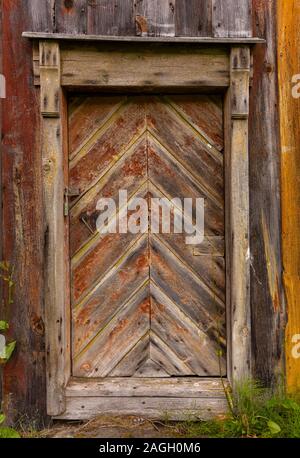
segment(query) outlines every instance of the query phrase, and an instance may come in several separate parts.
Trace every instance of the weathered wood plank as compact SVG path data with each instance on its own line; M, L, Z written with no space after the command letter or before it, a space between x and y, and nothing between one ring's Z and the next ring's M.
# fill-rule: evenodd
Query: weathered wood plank
M251 0L212 0L212 17L213 37L252 37L252 4Z
M175 5L175 23L176 21L175 35L177 36L198 37L196 36L208 37L212 36L212 0L176 0Z
M226 414L228 409L225 397L207 398L162 398L152 397L123 397L121 400L120 397L73 397L67 398L67 408L63 415L54 418L59 419L87 420L100 415L131 415L141 417L141 408L142 410L142 416L147 418L164 420L166 417L171 420L178 420L205 419L215 418L217 416Z
M134 4L134 13L136 24L136 31L137 35L146 36L169 36L173 37L175 34L175 1L165 0L137 0Z
M81 301L82 299L95 284L100 282L106 273L116 264L120 261L125 252L129 251L132 246L137 242L141 235L128 233L126 234L115 233L107 234L102 234L96 233L94 237L86 243L84 247L76 253L71 262L72 276L72 300L77 303ZM147 198L147 185L145 185L138 192L133 195L133 198ZM126 209L122 209L119 216L122 221L127 217L126 213ZM129 199L129 206L133 200Z
M2 400L7 422L12 424L25 419L24 424L34 421L36 426L44 426L47 421L46 408L45 330L43 304L43 251L44 245L41 174L40 115L39 92L31 85L32 65L32 47L30 43L20 39L23 29L33 29L33 9L30 5L20 8L20 2L2 2L2 16L3 72L6 78L7 90L7 97L1 101L3 117L1 144L3 204L3 211L0 230L3 242L2 258L10 262L14 267L14 280L16 287L14 302L5 310L1 299L1 318L7 318L10 324L8 340L18 340L17 348L10 363L5 366L3 373ZM36 4L43 5L40 0ZM44 20L43 14L40 18Z
M132 294L132 299L125 304L120 302L119 305L123 305L119 313L114 316L111 320L96 337L97 342L77 354L73 360L73 375L81 377L106 377L123 358L149 330L150 318L149 284L145 284L140 288L136 294Z
M299 99L300 95L299 84L300 40L300 5L298 1L293 0L288 2L278 1L278 41L277 48L279 71L280 110L281 156L282 214L282 231L284 282L287 301L287 314L288 320L286 334L285 350L286 354L286 374L288 391L295 391L300 389L300 362L298 346L300 339L300 306L299 302L300 294L300 191L299 181L300 171L300 158L299 154L300 136L300 104Z
M168 250L162 243L158 241L157 237L150 236L151 258L151 278L175 303L186 315L203 329L209 329L213 337L215 329L219 327L217 321L220 322L219 330L220 336L224 335L223 322L223 314L225 310L225 306L220 299L216 297L210 289L179 261L175 255ZM185 278L184 285L178 282L178 278ZM214 334L217 336L218 332Z
M97 190L101 189L101 184L99 180L121 157L125 160L125 154L131 156L134 154L140 154L146 142L144 134L146 125L145 118L143 114L143 101L135 100L115 112L112 117L91 136L86 138L86 142L81 149L80 146L70 158L70 183L73 188L79 188L82 193L90 190L89 198L93 197L93 203L96 204L97 198ZM80 209L76 206L74 212L78 213ZM96 188L92 189L96 184Z
M220 235L224 234L224 219L223 196L221 195L217 201L213 197L219 190L215 193L210 193L214 182L216 189L220 183L222 186L222 179L218 180L218 165L217 163L215 182L212 180L213 174L208 180L207 174L203 174L203 180L201 181L201 174L198 170L205 166L199 166L202 161L201 155L198 153L198 168L194 176L188 173L189 169L193 169L194 160L197 158L196 151L200 152L201 145L193 139L193 147L190 147L189 137L182 128L182 135L173 136L175 131L171 128L167 134L173 143L182 145L179 151L175 144L171 151L176 151L176 159L182 159L180 163L173 158L172 154L168 154L167 149L163 148L160 143L156 142L151 138L149 141L149 159L150 169L149 176L153 184L164 193L165 196L170 200L178 196L187 196L193 199L193 211L196 210L196 199L201 198L205 199L205 211L204 230L206 235ZM165 133L164 129L167 124L171 127L171 119L165 118L165 122L160 125L158 124L160 132ZM165 175L161 174L161 170L165 170ZM166 142L166 148L171 147ZM203 182L209 186L203 186ZM190 158L189 156L188 151L190 151ZM189 145L186 149L185 145ZM183 142L187 139L186 143Z
M26 2L26 8L28 8L28 13L27 13L30 18L32 25L32 30L36 32L53 33L55 30L55 14L54 10L55 6L55 0L30 0Z
M231 106L231 92L229 87L224 97L224 176L225 198L224 202L226 211L225 212L224 224L226 228L230 228L231 222L231 154L232 127ZM227 376L230 383L232 383L233 366L232 355L232 346L233 346L231 325L232 321L231 285L232 271L232 263L231 259L232 255L232 245L234 241L231 236L231 231L227 230L225 232L225 289L226 287L225 293L227 333Z
M118 36L135 35L135 25L133 15L133 4L132 0L88 0L87 32L88 34L103 35L111 35Z
M149 276L148 255L148 244L147 237L143 236L128 252L124 254L123 259L107 272L106 277L101 281L95 287L80 304L74 304L73 319L74 323L73 332L73 351L75 356L84 349L93 338L105 327L130 299L147 281ZM96 352L98 347L96 344ZM81 375L77 373L77 376Z
M185 95L174 95L165 97L166 101L190 124L194 127L205 140L209 144L220 151L222 151L224 147L223 118L223 108L222 97L210 95L193 95L192 97L188 97Z
M76 96L73 100L69 100L69 127L68 131L69 135L69 153L71 157L77 153L80 148L84 146L88 139L92 137L113 114L127 98L123 96L109 96L109 97L93 95L90 97L84 97Z
M158 164L155 163L156 159L168 169L173 168L175 170L182 167L185 179L184 180L179 176L172 177L174 183L170 182L168 187L169 193L172 197L176 196L175 186L179 185L181 189L188 188L192 196L205 197L212 212L221 214L220 219L216 221L214 225L209 225L209 217L206 222L212 234L222 234L223 227L222 216L222 205L224 192L223 187L223 155L209 147L205 141L191 128L180 120L177 114L168 109L166 105L154 100L149 105L149 131L155 137L149 138L150 149L153 166L153 177L158 174L156 182L164 179L159 173ZM179 151L177 147L179 143L181 147Z
M176 43L213 44L225 45L238 44L251 44L253 45L258 43L262 44L265 43L265 39L254 37L202 37L163 37L123 36L83 34L74 35L72 34L46 33L40 32L24 31L21 36L33 39L41 39L58 40L76 42L90 42L92 41L97 42L101 41L108 42L139 43Z
M87 33L87 0L55 0L55 31L59 33L82 34Z
M137 373L149 358L150 335L147 332L137 343L124 357L109 374L109 378L106 379L111 381L111 377L121 377L124 381L124 377L136 377Z
M47 410L49 415L57 415L63 412L65 408L64 387L67 381L68 353L68 339L70 322L65 302L65 250L57 250L58 246L65 247L65 223L63 213L64 191L66 185L64 178L63 115L63 108L64 104L60 86L60 65L59 46L57 42L46 43L41 41L40 46L41 87L41 110L43 115L42 130L42 150L44 189L44 205L46 232L45 245L45 290L44 294L45 306L46 340L47 368ZM45 103L45 90L49 90L50 98L53 94L53 101L49 98L49 103Z
M253 84L250 94L249 144L250 164L250 196L251 268L251 303L253 328L252 333L253 362L254 376L269 385L274 383L278 374L283 373L283 352L285 309L285 301L282 280L281 235L280 173L280 159L278 107L277 69L276 54L276 20L278 16L276 2L264 2L254 0L253 7L256 20L254 34L266 39L266 46L255 48L253 52L254 72Z
M132 48L108 47L104 51L103 47L91 46L82 46L78 47L70 45L62 48L62 86L79 86L104 88L108 87L119 88L132 88L151 87L178 88L184 86L188 88L203 86L208 87L225 87L229 85L229 61L227 51L221 48L207 49L186 49L186 52L176 46L163 50L139 47Z
M230 182L230 228L231 234L230 238L235 242L231 244L231 324L232 378L233 382L244 380L251 376L251 345L250 341L251 335L250 292L250 258L249 235L249 172L248 139L249 91L250 63L250 50L233 47L231 53L231 86L230 90L231 102L231 115L232 121L231 125Z
M192 376L193 372L189 366L178 356L170 346L170 342L166 343L158 335L151 331L150 336L150 356L152 360L153 360L167 372L167 376ZM152 304L152 298L151 301Z
M195 246L186 244L186 234L176 234L172 233L168 234L160 234L162 233L156 235L163 243L167 245L169 249L180 257L181 261L185 263L188 268L192 269L194 273L202 279L205 283L220 299L224 300L225 296L225 276L224 253L224 237L206 236L201 244ZM157 192L157 187L155 190L150 186L149 190L152 197L161 198L166 196L161 193ZM172 214L171 221L171 227L173 227L174 217Z
M218 352L222 347L221 341L223 336L220 333L220 343L216 335L215 340L205 326L198 326L189 317L185 309L178 306L172 302L162 290L155 285L151 283L150 287L151 299L151 328L155 334L159 336L163 342L167 342L172 351L190 370L192 374L200 376L217 376L226 374L226 365L224 355L219 361ZM170 375L180 375L180 370L175 365L176 372L171 372ZM221 363L221 375L219 363ZM171 354L171 361L174 359ZM184 371L182 375L187 375Z
M105 380L97 380L75 379L71 380L66 389L66 396L69 397L113 397L153 397L154 393L156 397L168 398L167 397L195 398L224 397L224 390L220 378L201 378L195 377L183 378L161 379L145 378L141 379L137 378L125 378L109 378Z

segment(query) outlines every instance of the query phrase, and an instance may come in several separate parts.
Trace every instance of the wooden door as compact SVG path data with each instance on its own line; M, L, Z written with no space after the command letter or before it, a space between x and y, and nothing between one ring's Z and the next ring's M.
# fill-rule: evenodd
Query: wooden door
M105 96L87 95L72 98L69 102L69 193L79 196L69 197L72 327L72 376L77 377L140 377L217 376L226 374L224 222L223 110L221 97L202 95L150 96ZM129 200L135 197L144 197L149 203L153 197L205 198L205 240L199 245L186 245L186 234L153 234L150 229L147 233L114 233L102 234L95 228L98 216L97 203L100 197L111 197L117 202L119 190L127 190Z

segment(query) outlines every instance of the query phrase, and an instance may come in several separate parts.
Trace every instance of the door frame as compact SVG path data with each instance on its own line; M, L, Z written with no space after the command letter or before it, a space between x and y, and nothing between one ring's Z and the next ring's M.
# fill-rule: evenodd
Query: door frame
M45 289L44 294L45 312L47 385L47 413L55 418L74 419L88 418L102 412L139 414L154 417L171 407L173 419L179 419L185 411L199 413L200 407L204 418L226 410L226 401L221 379L192 378L181 386L179 378L165 381L158 388L153 380L138 379L92 380L71 379L71 319L69 286L68 222L64 215L65 191L68 187L67 103L66 95L68 91L94 90L100 92L126 91L193 92L220 92L224 95L225 175L225 206L227 365L228 381L234 389L237 382L251 376L250 260L249 233L249 167L248 144L249 90L251 60L251 47L249 42L203 43L146 43L128 42L106 43L92 40L88 42L40 37L36 36L33 59L35 84L40 86L43 183L45 222ZM157 63L161 69L157 72Z

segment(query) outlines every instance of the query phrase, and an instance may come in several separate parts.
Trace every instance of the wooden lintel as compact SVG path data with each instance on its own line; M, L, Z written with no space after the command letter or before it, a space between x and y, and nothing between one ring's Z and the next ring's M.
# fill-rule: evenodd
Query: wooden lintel
M222 46L209 47L202 46L195 49L185 48L178 44L167 49L161 48L151 48L140 46L133 48L127 44L120 44L116 46L108 43L104 45L97 43L69 43L60 44L61 74L61 86L68 88L83 88L96 90L117 89L133 90L137 89L144 90L156 88L162 90L174 90L182 88L195 90L200 88L221 89L227 88L230 82L229 61L229 52L227 48ZM35 85L40 84L40 59L34 46L33 55Z

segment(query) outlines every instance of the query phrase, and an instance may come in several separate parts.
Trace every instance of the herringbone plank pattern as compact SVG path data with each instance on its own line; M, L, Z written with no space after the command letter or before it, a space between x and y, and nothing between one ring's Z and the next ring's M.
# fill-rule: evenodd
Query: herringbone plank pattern
M78 189L80 195L70 203L70 227L73 375L81 377L104 377L111 376L128 377L215 376L226 373L225 350L220 357L220 348L225 349L224 198L223 155L223 121L221 100L217 96L190 96L146 97L76 97L70 105L69 122L69 174L70 188ZM197 247L185 243L185 234L118 234L100 234L96 229L96 221L99 214L95 207L100 197L113 197L117 203L119 189L127 189L129 200L135 197L165 197L170 200L176 197L205 198L205 241Z

